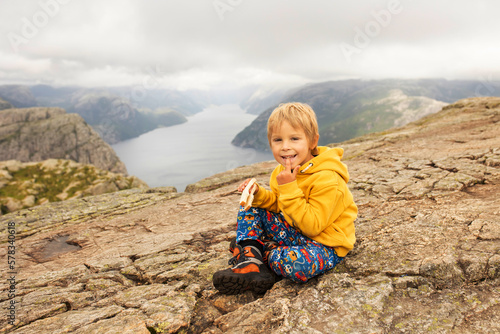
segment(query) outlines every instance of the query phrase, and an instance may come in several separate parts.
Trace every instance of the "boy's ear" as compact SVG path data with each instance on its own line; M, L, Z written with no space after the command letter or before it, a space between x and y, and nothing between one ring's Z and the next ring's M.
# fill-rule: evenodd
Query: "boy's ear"
M316 135L312 143L311 144L311 154L314 155L314 156L319 154L317 147L319 139L319 134L316 134Z
M315 149L313 148L317 147L319 140L319 134L316 134L316 135L312 143L311 144L311 149Z

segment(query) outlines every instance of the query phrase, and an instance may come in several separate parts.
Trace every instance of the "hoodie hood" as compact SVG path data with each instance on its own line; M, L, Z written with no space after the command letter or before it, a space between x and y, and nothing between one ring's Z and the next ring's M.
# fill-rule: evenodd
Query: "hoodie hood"
M341 161L344 151L343 149L337 147L333 148L322 146L318 147L319 154L315 157L302 166L299 170L299 175L301 174L306 175L315 173L322 170L332 170L336 172L344 179L346 183L349 181L349 176L347 166Z

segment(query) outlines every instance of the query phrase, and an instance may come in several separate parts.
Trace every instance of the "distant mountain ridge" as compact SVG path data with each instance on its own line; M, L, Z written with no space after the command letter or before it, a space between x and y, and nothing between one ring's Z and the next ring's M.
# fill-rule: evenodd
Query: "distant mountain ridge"
M258 115L259 114L270 106L280 102L287 93L289 91L286 89L280 89L278 88L270 90L263 88L256 88L250 96L243 98L239 104L242 109L246 110L247 113L254 114Z
M76 113L82 116L100 135L107 143L112 144L135 137L160 127L170 126L186 122L188 117L201 111L210 105L239 104L250 113L260 112L264 108L278 101L284 93L283 88L270 92L254 86L241 89L232 88L228 89L215 89L210 91L192 90L183 91L153 87L133 86L98 88L87 88L74 86L54 87L49 85L41 84L32 86L14 85L0 85L0 97L14 107L21 108L42 106L47 107L59 107L64 109L69 113Z
M345 80L316 83L290 89L281 87L249 86L238 88L204 90L175 90L156 87L131 86L99 88L68 87L54 87L47 85L24 86L20 85L0 85L0 98L18 108L41 106L63 108L69 113L76 113L82 116L102 137L107 143L111 144L138 136L159 127L169 126L186 122L188 116L198 113L210 105L231 104L238 104L249 113L260 115L248 128L239 133L233 141L233 145L268 150L265 126L269 113L281 102L297 101L308 103L317 111L320 127L320 143L338 142L371 132L384 130L394 126L400 126L410 121L439 110L443 104L470 97L500 95L500 86L499 81L469 80L422 79L414 80L386 79L388 80Z
M15 107L22 108L39 106L64 108L69 113L76 113L83 117L87 123L91 125L107 143L112 144L135 137L141 134L163 126L170 126L187 122L186 118L182 113L171 108L167 112L165 108L159 112L146 108L141 109L141 105L134 105L132 101L112 90L100 89L87 89L79 87L65 87L57 88L45 85L39 85L30 87L9 85L0 87L0 97L9 102ZM186 115L201 111L201 106L196 105L184 108ZM184 101L184 106L190 104L186 97ZM182 103L172 103L183 107ZM122 89L121 93L125 95L126 91ZM183 100L180 96L177 100Z
M427 115L438 111L448 103L464 98L473 97L482 92L495 92L500 95L500 82L490 82L487 89L482 89L484 84L479 81L450 81L442 79L395 80L374 80L370 81L354 80L333 81L307 85L293 90L282 98L280 102L301 102L309 104L316 111L319 127L321 145L343 141L372 132L383 131L396 126L401 126ZM270 150L267 138L267 119L279 102L264 111L246 128L235 137L232 142L236 146L252 148L260 150Z
M20 108L33 107L37 106L37 102L29 87L21 85L4 85L0 87L0 98L10 103L13 107Z
M70 104L66 110L71 113L76 113L83 117L99 134L107 143L113 144L128 139L136 137L144 133L162 126L169 126L183 123L187 121L183 115L175 111L171 111L171 118L161 118L160 115L152 112L141 112L134 107L127 99L107 93L86 93L72 97Z

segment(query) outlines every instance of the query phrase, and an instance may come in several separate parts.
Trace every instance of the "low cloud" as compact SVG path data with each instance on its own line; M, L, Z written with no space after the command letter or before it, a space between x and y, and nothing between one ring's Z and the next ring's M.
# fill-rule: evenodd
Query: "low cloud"
M500 78L500 46L495 43L500 26L497 14L500 10L500 3L486 0L477 2L444 0L439 2L402 0L376 1L360 1L348 4L323 0L310 2L296 0L256 1L240 0L200 1L196 3L175 1L150 2L132 1L101 1L42 0L28 2L3 1L0 5L0 77L3 83L47 83L63 85L111 86L140 84L150 76L151 69L155 69L155 80L164 87L182 89L244 86L249 84L292 85L309 82L350 78L441 77L452 79L477 79L484 77Z

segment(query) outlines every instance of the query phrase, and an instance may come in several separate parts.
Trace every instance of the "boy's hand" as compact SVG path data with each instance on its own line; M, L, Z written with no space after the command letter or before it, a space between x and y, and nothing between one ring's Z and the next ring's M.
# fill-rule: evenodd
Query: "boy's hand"
M242 194L240 200L240 206L242 206L246 212L248 210L251 208L254 197L254 193L256 193L257 192L259 188L254 177L253 179L248 179L243 182L238 189L239 191L241 187L243 187Z
M296 177L301 166L300 165L296 166L292 171L291 166L291 164L289 160L290 159L286 159L285 166L285 170L284 170L278 174L276 178L277 180L278 185L280 185L292 182L296 180Z
M250 182L251 178L248 178L239 185L237 191L241 193L242 193L244 189L245 189L249 182ZM249 193L255 194L258 192L259 188L257 184L255 183L250 190Z

